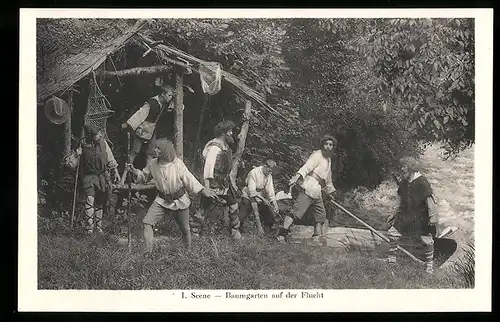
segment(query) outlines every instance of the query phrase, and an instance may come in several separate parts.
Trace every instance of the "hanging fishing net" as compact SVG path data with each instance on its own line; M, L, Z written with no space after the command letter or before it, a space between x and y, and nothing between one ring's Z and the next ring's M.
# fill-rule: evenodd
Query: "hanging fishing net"
M86 113L84 117L84 122L87 123L94 124L101 132L104 138L111 144L112 144L108 136L107 131L107 119L115 112L107 108L106 101L110 106L109 102L101 91L96 80L95 74L93 72L90 78L89 93Z
M221 88L222 68L220 64L216 62L208 62L204 63L200 63L199 70L202 88L204 92L210 95L213 95L219 92Z

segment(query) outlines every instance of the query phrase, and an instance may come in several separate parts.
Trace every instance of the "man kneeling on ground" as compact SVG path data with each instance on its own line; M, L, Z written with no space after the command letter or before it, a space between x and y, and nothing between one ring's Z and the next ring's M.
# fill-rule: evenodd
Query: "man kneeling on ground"
M201 192L203 196L210 198L215 197L215 193L205 187L195 178L182 161L177 157L173 143L169 140L164 138L156 141L155 153L157 157L152 160L142 171L134 168L131 163L126 165L135 175L137 182L147 182L153 179L158 193L157 197L152 204L143 220L144 230L144 237L147 251L151 251L153 244L153 226L160 221L167 212L172 213L181 231L183 238L188 250L191 248L191 236L189 222L189 207L191 202L188 193L188 191L194 194Z
M438 219L436 204L431 186L427 179L419 172L420 166L417 159L410 157L405 157L400 160L402 168L403 180L400 182L397 193L399 208L397 214L390 217L387 221L391 226L388 232L390 243L389 255L387 261L392 263L396 262L395 252L397 251L398 242L403 236L415 243L421 243L425 247L426 265L426 272L432 274L433 270L434 246L434 239L436 236L436 226Z
M271 228L275 221L273 211L279 214L279 208L275 198L275 192L272 175L274 169L276 169L276 162L272 160L267 160L265 165L254 168L248 174L246 178L246 185L242 191L242 196L239 214L240 222L240 229L249 213L253 211L259 221L260 219L260 215L262 215L265 233L269 235L271 232Z

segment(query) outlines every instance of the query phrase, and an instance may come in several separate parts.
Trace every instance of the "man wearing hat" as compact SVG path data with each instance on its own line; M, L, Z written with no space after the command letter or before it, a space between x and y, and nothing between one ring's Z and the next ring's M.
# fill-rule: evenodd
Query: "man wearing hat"
M321 149L316 150L311 154L306 162L291 179L289 183L291 187L295 186L300 179L298 196L293 209L293 214L297 219L301 219L308 209L312 208L315 224L313 238L315 241L319 241L319 237L324 235L324 225L326 221L326 212L323 199L323 193L330 195L336 190L333 185L332 181L331 158L337 145L337 141L333 136L327 135L321 139ZM289 227L293 224L294 218L286 215L283 226L278 233L278 239L283 240L290 232Z
M389 255L387 261L391 263L396 262L395 251L396 253L399 240L403 237L415 243L419 243L424 246L426 263L426 272L432 274L434 261L434 239L436 236L436 228L438 220L437 207L434 197L432 188L429 182L420 172L421 167L419 161L412 157L404 157L400 161L403 179L400 183L397 192L397 196L399 208L397 214L389 217L387 221L391 226L388 232L390 243Z
M156 141L155 153L157 157L152 160L142 171L134 168L131 163L125 166L135 174L137 181L142 182L147 182L152 179L154 181L158 193L142 222L144 226L144 235L147 251L152 250L153 244L153 226L159 221L168 213L172 213L181 231L186 247L191 249L191 236L189 224L189 207L191 203L188 193L196 194L201 192L204 197L209 198L215 197L215 193L209 189L204 188L202 184L195 178L187 168L181 159L177 158L175 149L173 143L169 140L164 138Z
M114 157L111 149L99 130L94 124L88 123L84 125L84 132L85 136L81 143L81 148L77 148L77 154L80 155L80 166L82 173L83 188L86 196L85 210L86 220L86 229L88 233L93 233L95 227L98 232L102 232L102 225L103 209L108 199L110 175L114 182L118 182L120 177L117 168L118 165Z
M126 122L122 124L122 128L125 129L130 128L135 134L134 136L130 153L130 160L132 164L144 145L146 146L146 152L147 164L151 161L154 155L154 145L156 138L156 124L162 113L165 109L170 112L174 109L174 102L172 99L174 95L174 89L168 85L161 85L161 93L148 99L139 110L130 117Z
M229 222L232 238L237 239L241 239L240 226L240 221L238 215L238 204L236 198L236 192L230 181L229 175L232 167L232 152L231 147L234 143L233 134L233 130L236 126L234 122L230 121L223 121L216 125L214 130L215 138L211 140L206 144L202 153L204 160L203 180L205 187L214 190L218 196L223 202L224 211L229 211ZM201 207L195 215L193 222L194 230L198 232L205 213L212 211L216 207L220 205L212 198L201 198Z

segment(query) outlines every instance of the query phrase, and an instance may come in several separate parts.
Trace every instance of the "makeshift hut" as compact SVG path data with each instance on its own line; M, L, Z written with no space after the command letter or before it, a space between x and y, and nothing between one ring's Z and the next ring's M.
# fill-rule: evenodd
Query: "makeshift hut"
M69 107L69 115L62 124L57 123L54 127L58 128L64 139L60 153L64 157L68 156L81 134L81 127L84 122L92 122L100 128L117 155L125 155L123 148L127 144L114 144L123 137L117 129L114 134L108 133L111 128L110 123L116 123L127 111L123 106L136 106L143 103L144 93L155 91L154 79L159 76L175 88L175 109L169 127L173 129L173 138L179 157L184 158L184 99L185 89L193 90L183 82L187 76L196 77L204 94L211 95L218 93L225 85L231 86L231 93L238 96L244 104L238 143L234 157L234 165L230 176L234 186L239 162L242 156L253 107L280 115L257 91L248 86L236 76L222 69L221 65L216 62L207 62L167 44L148 33L148 20L100 19L40 19L37 24L37 95L38 115L43 115L48 108L47 102L55 97L65 102ZM199 140L205 105L201 106L186 105L186 109L200 109L197 113L201 114L195 146L195 150L200 148ZM151 185L132 185L134 191L152 189ZM124 190L128 187L122 183L113 187L117 190ZM50 135L39 132L39 139L47 139ZM139 80L126 88L126 84L129 79ZM124 101L125 95L131 100L138 99L133 102ZM117 158L122 167L125 160ZM46 113L45 123L48 117Z

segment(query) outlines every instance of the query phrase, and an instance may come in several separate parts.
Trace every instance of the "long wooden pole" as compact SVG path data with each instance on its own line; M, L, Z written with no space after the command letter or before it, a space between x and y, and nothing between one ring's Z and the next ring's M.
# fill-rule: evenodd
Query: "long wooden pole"
M175 142L177 155L179 159L183 160L183 110L184 109L183 102L183 74L180 70L176 75L176 98L175 129Z
M332 203L334 205L341 210L356 220L376 235L385 241L389 243L390 243L390 239L385 236L381 234L376 230L366 223L350 212L331 198L330 200ZM409 252L400 246L398 244L397 248L402 252L418 263L421 264L426 264L421 260L419 259Z
M236 180L239 163L244 151L246 139L248 134L251 112L252 105L250 100L245 100L245 108L243 116L243 123L240 132L238 136L238 145L233 159L231 172L230 173L230 179L231 183L236 190Z
M132 180L132 176L130 172L129 171L126 175L128 176L128 196L127 211L128 227L127 231L128 235L128 248L130 254L132 252L132 248L131 227L131 194L132 188L131 190ZM130 132L127 132L127 155L131 154L130 153L130 145L131 141L130 136Z

